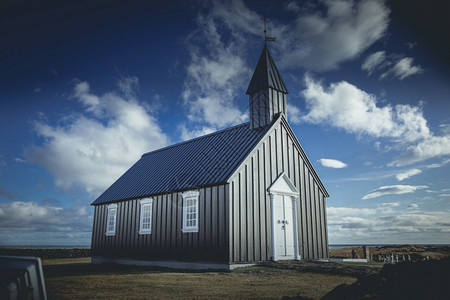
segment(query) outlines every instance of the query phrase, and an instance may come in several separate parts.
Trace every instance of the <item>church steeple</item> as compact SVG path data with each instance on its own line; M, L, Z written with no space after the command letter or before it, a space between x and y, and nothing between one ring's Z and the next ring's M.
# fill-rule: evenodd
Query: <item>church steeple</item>
M288 91L284 82L270 54L266 44L265 44L257 65L254 72L246 93L249 97L250 115L250 124L251 128L259 128L271 124L275 116L279 113L286 115L286 95Z

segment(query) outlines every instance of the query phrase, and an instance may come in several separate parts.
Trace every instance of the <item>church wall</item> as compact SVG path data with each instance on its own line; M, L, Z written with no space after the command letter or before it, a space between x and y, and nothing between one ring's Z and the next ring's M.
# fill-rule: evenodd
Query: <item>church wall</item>
M92 256L152 260L206 261L228 262L228 224L229 214L227 201L228 189L226 185L220 185L199 189L199 231L194 233L182 233L182 216L183 206L181 192L153 196L152 219L152 234L139 234L139 199L128 200L117 203L118 207L116 229L116 234L112 236L106 236L107 205L95 205L92 241Z
M249 155L229 181L230 197L230 254L229 252L230 262L246 262L270 260L272 255L272 241L270 199L267 189L282 172L286 173L299 191L297 214L299 250L301 257L308 259L328 257L328 247L325 200L325 196L316 178L315 172L311 170L311 166L303 152L286 122L276 122L272 130Z

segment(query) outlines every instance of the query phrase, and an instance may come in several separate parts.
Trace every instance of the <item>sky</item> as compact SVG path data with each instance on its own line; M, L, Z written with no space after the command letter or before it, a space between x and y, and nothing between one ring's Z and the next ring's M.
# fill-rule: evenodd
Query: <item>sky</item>
M2 1L0 11L0 245L90 245L93 216L92 202L146 152L248 121L248 97L245 92L264 44L263 17L268 17L267 34L277 39L268 46L288 89L288 121L330 195L327 199L328 235L330 244L450 244L450 42L447 1L383 1L379 0L265 1L76 1Z

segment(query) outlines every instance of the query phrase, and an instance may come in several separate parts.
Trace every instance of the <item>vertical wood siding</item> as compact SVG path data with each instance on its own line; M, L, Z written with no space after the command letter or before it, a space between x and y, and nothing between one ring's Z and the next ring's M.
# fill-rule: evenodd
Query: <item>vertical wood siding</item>
M200 189L199 204L199 231L195 233L182 233L182 198L181 193L173 193L151 197L153 201L152 218L152 234L139 234L139 224L140 208L139 199L118 202L116 229L116 234L112 236L106 236L107 205L95 205L92 241L92 250L93 256L115 257L139 259L160 260L205 261L228 262L229 257L228 247L229 243L228 222L229 218L228 189L227 185L219 185Z
M280 112L286 114L286 96L284 93L271 88L267 88L253 94L249 96L250 98L250 116L251 128L257 128L265 126L272 123L276 115Z
M182 233L182 193L175 193L153 196L152 234L138 235L140 207L139 199L118 202L116 235L106 237L107 205L95 206L92 242L92 254L98 256L158 260L210 261L225 262L245 262L270 260L272 255L272 241L270 199L267 189L282 172L286 173L299 191L297 215L299 249L301 257L307 259L328 257L328 241L326 215L326 196L321 185L287 123L280 121L249 155L227 184L203 188L199 190L199 231L195 233ZM279 105L285 107L284 99L280 98Z
M271 259L272 251L270 198L267 189L282 172L286 173L299 191L297 210L297 215L299 250L301 257L307 259L328 257L328 246L325 196L321 189L306 157L300 149L287 124L279 122L272 132L250 154L230 180L229 188L230 198L229 206L230 215L229 219L230 225L230 262L240 262L261 261ZM281 93L278 105L283 106L285 103Z

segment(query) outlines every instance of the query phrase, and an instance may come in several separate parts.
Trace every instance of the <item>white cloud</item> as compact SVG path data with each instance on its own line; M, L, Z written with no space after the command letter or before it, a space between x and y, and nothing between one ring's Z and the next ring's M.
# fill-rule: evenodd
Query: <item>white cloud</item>
M413 63L413 58L409 57L405 57L400 59L395 63L393 67L384 73L380 76L380 79L384 79L389 77L390 76L398 78L401 80L412 75L422 73L423 69L419 66L414 66Z
M439 127L440 131L444 134L448 134L446 135L450 134L450 124L440 124Z
M21 158L18 158L18 157L14 159L15 162L22 163L26 163L27 161Z
M409 165L418 162L426 160L431 158L445 156L450 154L450 135L445 135L443 136L430 136L420 142L416 144L411 145L406 148L405 154L399 157L389 164L395 166L400 166Z
M366 195L362 198L363 200L370 199L386 195L401 194L412 193L419 189L427 188L427 186L421 185L422 186L401 185L395 185L391 186L383 186L371 191Z
M412 75L422 73L424 70L419 66L413 65L414 59L410 57L403 57L399 58L394 55L387 56L385 51L378 51L367 56L361 66L361 69L368 72L368 75L371 75L374 71L379 70L383 70L383 72L380 76L380 79L386 79L390 77L397 78L401 80Z
M139 81L137 77L133 76L126 76L121 78L117 84L120 90L124 93L124 97L128 99L134 99L136 96L136 91L138 91L139 87Z
M406 44L410 50L414 48L417 44L417 42L406 42Z
M135 98L128 99L114 92L110 92L100 96L91 93L88 82L79 82L74 89L74 97L86 108L84 113L70 116L62 121L60 125L51 125L44 121L37 121L34 126L38 135L44 138L43 144L28 150L27 157L29 161L38 164L51 172L55 177L55 185L64 189L69 189L75 187L81 187L90 193L100 193L111 184L122 174L144 153L159 148L168 144L169 140L160 128L157 122ZM135 84L136 80L131 80L127 82L121 81L120 88L125 91L125 96L130 96L132 92L130 84Z
M409 205L408 208L409 209L413 210L418 209L419 209L419 205L414 203L413 203Z
M378 205L377 204L377 208L378 208L383 210L387 208L397 207L401 205L397 202L393 202L391 203L382 203Z
M247 113L241 112L238 107L231 104L231 103L220 97L210 97L207 96L203 97L198 97L193 101L188 101L189 113L188 117L190 121L195 122L203 121L207 123L220 128L241 123L248 119Z
M188 140L214 132L217 130L215 127L206 127L208 126L202 127L195 127L191 130L187 129L185 125L180 125L179 128L181 132L181 136L182 140Z
M324 158L320 159L319 158L319 162L323 165L321 166L332 168L346 168L347 166L347 164L342 162L342 161L337 160L333 159L329 159Z
M397 180L399 181L403 181L403 180L419 174L423 172L419 169L409 169L411 170L407 170L396 175Z
M282 53L276 62L283 68L296 68L300 67L323 71L337 68L340 63L353 59L359 55L371 45L382 37L386 32L389 20L389 10L382 0L345 1L341 0L336 1L324 0L318 5L310 3L300 5L294 1L289 3L284 7L289 11L300 14L292 23L281 22L277 20L271 19L268 28L268 35L278 38L277 43L272 46L276 53ZM249 38L261 40L261 16L247 7L243 1L236 0L231 2L219 1L214 1L211 9L206 17L210 22L202 24L202 30L211 33L216 46L220 44L216 38L218 37L217 24L225 25L231 32L233 38L240 47L249 45ZM204 22L205 18L203 14L200 19Z
M435 164L428 165L427 168L437 168L441 167L441 164L433 163Z
M361 228L367 229L370 228L375 231L395 231L400 233L403 232L421 232L430 230L435 231L439 231L450 226L449 220L445 220L443 214L435 213L424 213L420 214L416 213L417 214L406 214L383 216L374 219L354 217L350 217L344 218L339 222L342 228L352 229Z
M289 11L296 12L297 14L300 10L300 8L298 4L299 3L297 3L293 1L291 2L290 2L286 5L286 9Z
M377 210L383 214L387 214L392 213L395 211L395 208L400 206L400 203L396 202L392 202L394 203L382 203L377 205Z
M336 207L328 209L328 220L330 243L370 243L374 244L379 243L428 243L439 240L445 243L450 242L448 234L450 227L450 212L446 211L435 211L421 212L417 204L413 204L409 205L407 214L404 212L402 206L398 203L385 203L378 205L376 209L369 209L363 208L355 209L344 207Z
M43 240L47 245L58 244L56 245L66 244L87 245L90 241L90 237L92 229L92 216L87 209L87 205L82 203L82 201L76 200L71 208L65 208L54 206L44 205L31 201L26 202L18 201L0 204L0 239L5 245L10 243L28 245L41 245Z
M188 110L188 117L191 122L202 124L207 127L223 127L239 123L248 119L247 110L242 110L235 101L237 95L241 95L250 78L252 69L248 67L243 53L247 53L250 46L254 49L253 43L257 40L261 41L261 16L247 7L242 0L229 1L213 1L208 9L202 10L197 19L197 30L188 37L188 50L191 58L188 66L183 95L184 102ZM269 35L283 38L273 45L275 54L282 53L277 59L279 66L287 68L307 67L313 70L327 70L337 68L340 63L353 59L384 35L387 28L389 11L383 1L325 1L316 6L306 5L302 7L292 1L285 8L300 15L291 23L270 20ZM291 120L298 122L297 112L293 113ZM195 45L202 44L205 51ZM231 34L225 36L224 32Z
M383 62L385 61L386 57L386 52L384 51L380 51L373 53L367 57L361 66L361 69L367 71L369 75L371 75L373 71L382 67L383 67Z
M303 121L315 124L329 123L331 125L345 130L351 133L376 137L389 137L401 141L409 142L424 138L430 135L426 120L424 119L421 108L408 105L397 105L393 107L389 105L382 107L377 106L377 98L359 89L355 86L345 81L331 84L328 89L324 88L320 83L313 80L308 76L305 76L305 80L306 88L303 92L309 112L303 117Z
M241 110L235 102L236 96L241 94L252 72L243 59L242 54L245 45L241 30L237 29L243 27L248 28L250 24L255 23L258 18L256 14L248 10L241 1L234 1L230 3L214 2L211 8L207 13L199 15L197 20L198 28L189 38L190 44L188 48L190 56L190 61L187 67L187 77L184 84L183 99L189 111L187 116L191 122L206 123L210 127L222 127L244 122L248 117L247 112ZM227 43L222 40L219 27L223 27L224 23L232 31L233 39ZM206 50L202 51L195 45L201 43Z
M338 218L350 216L362 216L373 215L376 213L376 209L366 208L358 208L338 207L327 207L327 216L330 218Z
M386 32L389 20L389 9L385 6L384 1L336 1L326 0L319 3L326 9L318 10L319 5L311 9L305 9L303 14L298 17L294 24L275 24L271 26L270 34L276 37L280 37L277 47L282 55L279 62L282 67L290 68L305 67L311 70L324 71L337 68L340 63L350 60L358 56L371 45L382 37Z
M59 207L41 205L35 202L29 201L30 202L16 201L12 202L0 204L0 232L4 232L13 229L19 231L36 231L40 230L49 232L50 231L83 230L91 230L90 223L85 220L88 214L86 208L75 206L67 209ZM83 223L79 223L81 219L83 219Z
M313 80L310 76L306 75L305 80L306 88L302 93L305 99L308 112L300 118L304 122L323 125L327 124L354 134L376 138L389 138L394 142L394 146L388 149L401 149L404 153L388 165L395 166L403 166L436 157L450 155L450 134L436 135L430 131L422 110L422 102L419 106L405 105L400 104L393 106L389 104L380 107L376 97L345 81L333 83L326 87L319 82Z
M292 104L289 103L289 100L287 103L287 117L289 121L289 123L296 124L298 125L299 124L302 122L301 117L302 117L302 113L300 109Z

